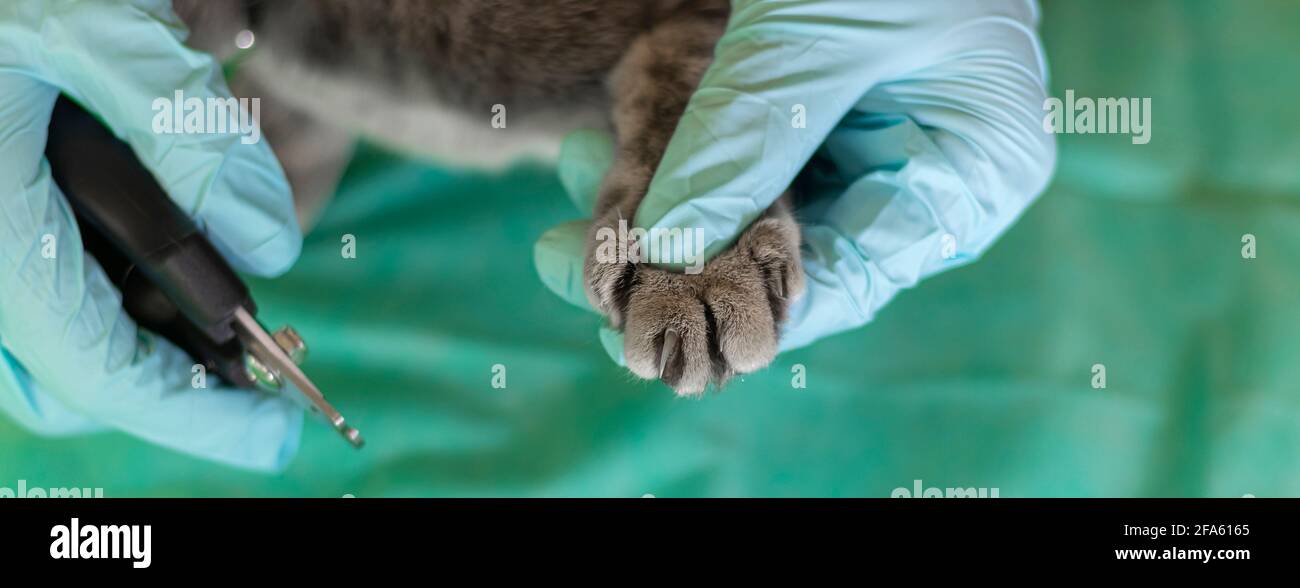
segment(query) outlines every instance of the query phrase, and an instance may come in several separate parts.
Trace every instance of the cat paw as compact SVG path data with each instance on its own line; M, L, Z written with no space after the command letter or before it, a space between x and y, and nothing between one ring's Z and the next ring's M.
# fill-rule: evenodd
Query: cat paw
M610 263L589 252L586 271L588 299L624 334L624 355L628 368L640 378L661 380L681 396L701 395L711 382L719 388L734 375L754 372L767 366L777 354L780 329L790 303L802 294L804 286L799 247L800 235L798 226L784 201L777 203L749 227L731 248L715 257L697 273L676 273L637 263Z

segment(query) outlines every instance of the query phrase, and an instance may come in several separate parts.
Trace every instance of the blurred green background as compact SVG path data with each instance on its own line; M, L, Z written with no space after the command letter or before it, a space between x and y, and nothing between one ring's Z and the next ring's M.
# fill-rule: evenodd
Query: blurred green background
M576 216L550 168L520 165L504 176L450 173L363 147L295 269L283 279L252 284L267 324L293 323L313 346L306 369L369 438L367 449L355 453L323 426L308 422L298 460L280 476L252 474L179 456L116 433L57 440L36 438L0 420L0 486L103 486L106 496L414 496L418 495L715 496L888 496L896 487L998 487L1001 496L1300 496L1300 262L1300 63L1296 35L1300 4L1289 0L1046 0L1043 27L1055 95L1153 98L1152 143L1136 147L1124 136L1062 135L1059 171L1052 187L979 263L940 276L903 295L866 328L781 356L772 367L701 400L676 400L662 385L637 382L607 359L596 337L597 319L547 293L532 268L532 242L549 226ZM340 259L340 236L357 236L357 260ZM790 387L794 364L806 365L807 389ZM507 367L507 389L491 387L492 365ZM1242 236L1256 235L1257 259L1242 259ZM1106 389L1091 387L1093 364L1106 365Z

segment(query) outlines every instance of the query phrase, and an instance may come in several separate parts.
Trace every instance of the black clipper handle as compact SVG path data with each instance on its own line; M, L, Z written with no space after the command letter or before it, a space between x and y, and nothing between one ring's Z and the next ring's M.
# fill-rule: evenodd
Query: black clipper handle
M255 316L256 310L247 287L191 219L171 199L126 144L114 137L98 120L64 96L59 98L53 111L46 151L53 177L75 212L84 246L93 255L122 294L125 311L141 326L164 336L233 385L250 388L253 384L244 366L244 349L233 329L234 312L241 306Z

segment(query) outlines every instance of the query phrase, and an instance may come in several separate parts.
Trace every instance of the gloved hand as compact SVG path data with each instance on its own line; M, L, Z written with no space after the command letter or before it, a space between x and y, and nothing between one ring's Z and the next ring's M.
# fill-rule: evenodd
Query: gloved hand
M167 0L8 0L0 5L0 408L29 429L43 434L66 434L108 426L173 449L238 466L260 469L280 469L296 451L303 414L291 401L244 391L216 388L216 377L207 377L208 389L192 388L192 359L162 338L140 331L122 310L120 297L96 262L84 253L75 220L42 155L52 107L61 90L98 114L118 136L124 138L182 208L194 216L217 247L238 270L266 276L284 272L296 259L302 245L287 182L266 143L243 145L236 134L155 134L152 129L154 98L171 98L178 89L187 97L230 96L219 67L211 57L188 49L181 43L185 32Z
M779 346L784 351L866 323L895 295L924 277L975 260L1043 190L1055 165L1055 138L1041 129L1047 70L1037 34L1038 6L1034 0L874 0L734 0L728 30L717 46L716 58L685 112L635 219L638 227L703 227L709 256L723 250L805 170L799 190L808 201L796 214L802 221L807 292L791 308ZM577 221L553 228L537 242L534 259L544 283L563 298L586 309L582 267L585 222ZM561 180L581 211L590 214L599 180L612 158L609 138L583 131L568 138L559 161ZM601 338L611 356L622 363L622 336L603 328Z

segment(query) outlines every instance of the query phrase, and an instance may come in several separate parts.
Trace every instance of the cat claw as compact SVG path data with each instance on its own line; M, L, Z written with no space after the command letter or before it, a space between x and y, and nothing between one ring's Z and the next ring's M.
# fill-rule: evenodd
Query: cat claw
M658 377L662 380L668 363L677 352L679 336L677 332L673 329L668 329L665 333L659 356Z

